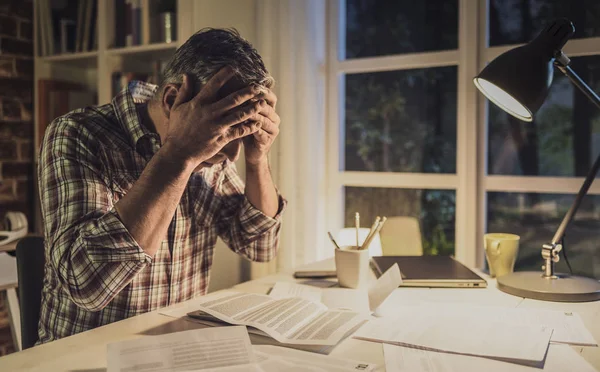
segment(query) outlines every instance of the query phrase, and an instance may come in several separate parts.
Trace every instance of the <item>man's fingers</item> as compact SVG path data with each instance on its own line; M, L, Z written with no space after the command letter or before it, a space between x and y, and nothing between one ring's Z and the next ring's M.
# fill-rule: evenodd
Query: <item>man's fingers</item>
M248 136L253 134L260 130L262 124L259 122L248 122L250 123L245 123L234 126L228 129L228 142Z
M251 102L232 111L217 122L219 125L230 126L236 125L252 119L256 119L259 115L260 117L259 112L263 110L266 106L266 102L262 100L254 102Z
M259 113L277 125L279 125L280 121L280 118L273 107L269 105L265 105Z
M182 78L183 82L178 91L174 102L172 106L172 110L176 108L182 104L190 100L192 92L192 90L190 82L188 77L185 73Z
M262 117L264 118L260 121L261 123L261 130L264 131L269 134L274 136L278 135L279 131L279 126L270 120L266 118Z
M212 76L206 84L201 88L199 92L194 99L199 103L204 102L213 98L219 90L221 88L235 75L234 70L229 66L225 66Z
M261 92L259 86L248 86L231 94L215 103L211 107L211 111L218 114L219 113L227 111L243 104L255 97L255 96Z
M276 107L277 101L277 97L270 89L260 86L261 94L256 98L264 99L274 110Z

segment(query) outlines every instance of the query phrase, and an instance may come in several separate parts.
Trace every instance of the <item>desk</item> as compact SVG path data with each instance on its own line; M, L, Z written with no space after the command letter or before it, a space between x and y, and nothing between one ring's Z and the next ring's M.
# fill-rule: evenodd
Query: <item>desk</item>
M175 319L162 315L157 310L105 326L0 358L0 371L62 371L101 372L106 370L106 344L113 342L137 338L146 335L155 335L198 328L202 328L202 325L180 319ZM483 275L488 281L488 289L429 289L401 288L396 291L400 296L402 301L433 301L441 304L448 301L457 302L471 302L475 299L481 298L480 304L516 306L520 307L578 311L596 339L600 341L600 302L571 304L565 303L553 303L522 299L503 293L497 289L495 281ZM335 348L331 354L340 357L373 362L384 366L382 345L348 338ZM294 281L291 272L274 275L237 285L232 289L256 293L266 293L276 281ZM600 370L600 348L589 348L575 347L595 368Z

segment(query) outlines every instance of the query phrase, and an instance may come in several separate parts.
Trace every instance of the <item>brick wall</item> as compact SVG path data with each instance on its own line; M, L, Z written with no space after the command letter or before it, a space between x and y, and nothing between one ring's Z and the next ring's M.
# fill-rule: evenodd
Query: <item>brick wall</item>
M33 108L33 6L31 0L0 0L0 220L7 211L21 211L27 215L30 227L34 226L33 199L33 122L32 118ZM0 304L0 355L12 351L10 331L5 320L1 318L6 313L2 310L4 306ZM1 302L4 296L0 296Z

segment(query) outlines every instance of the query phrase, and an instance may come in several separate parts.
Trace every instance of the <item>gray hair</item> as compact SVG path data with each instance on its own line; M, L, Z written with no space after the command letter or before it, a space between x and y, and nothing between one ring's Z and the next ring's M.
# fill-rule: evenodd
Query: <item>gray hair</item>
M274 84L274 80L265 67L261 57L253 46L246 40L242 38L236 29L224 29L204 28L195 33L181 46L177 50L168 62L163 73L157 94L161 94L166 84L182 84L182 74L187 74L193 81L195 94L200 90L217 71L226 66L232 67L239 79L245 84L257 84L271 88Z

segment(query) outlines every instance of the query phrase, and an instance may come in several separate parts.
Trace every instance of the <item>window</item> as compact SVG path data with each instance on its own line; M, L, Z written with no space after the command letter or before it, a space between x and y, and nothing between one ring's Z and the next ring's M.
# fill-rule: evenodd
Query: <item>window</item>
M506 114L493 105L480 100L483 109L481 118L487 125L487 146L483 151L488 160L486 172L481 175L484 192L480 202L485 207L487 232L513 232L521 236L520 251L516 269L542 270L541 245L550 241L582 184L585 176L600 153L600 111L556 69L549 95L531 124L508 118ZM600 91L600 2L583 0L566 2L558 0L489 0L489 45L484 49L479 62L480 67L516 44L532 40L546 23L558 17L566 17L573 22L576 32L565 48L565 52L571 59L571 68L596 92ZM600 208L600 184L594 183L565 234L565 249L574 273L600 278L600 260L593 258L600 254ZM556 270L563 272L569 272L562 254Z
M455 254L457 143L458 23L458 1L422 1L348 0L336 3L340 32L336 43L339 52L332 67L332 86L339 87L333 95L334 105L343 109L331 121L337 124L331 132L335 142L332 162L331 196L334 201L341 195L342 199L333 207L340 226L353 226L354 212L360 212L364 226L370 226L376 216L411 216L419 218L423 239L424 254Z
M574 23L576 32L565 48L574 70L595 90L600 92L600 2L592 0L491 0L421 1L331 0L329 84L329 200L330 229L353 225L354 212L360 212L366 227L376 215L401 215L419 217L425 254L453 254L468 265L484 267L483 236L484 232L511 232L521 235L518 269L541 269L541 244L550 241L591 166L600 152L600 111L557 70L548 99L530 123L519 122L485 100L474 88L471 80L485 64L507 50L533 39L548 21L564 16ZM565 238L567 254L575 273L600 277L600 246L600 185L593 184ZM557 270L568 270L562 257Z

